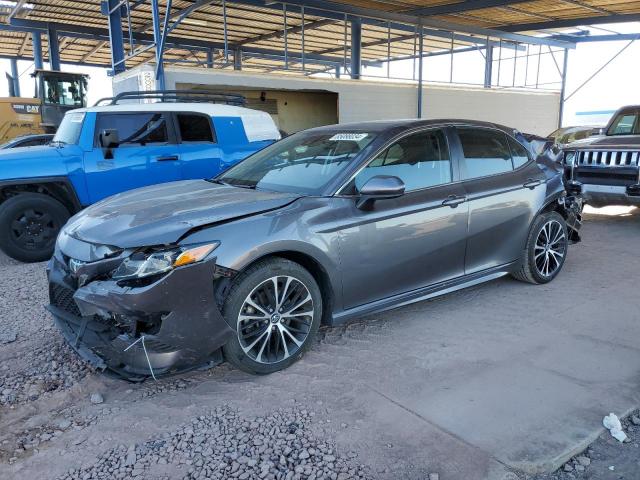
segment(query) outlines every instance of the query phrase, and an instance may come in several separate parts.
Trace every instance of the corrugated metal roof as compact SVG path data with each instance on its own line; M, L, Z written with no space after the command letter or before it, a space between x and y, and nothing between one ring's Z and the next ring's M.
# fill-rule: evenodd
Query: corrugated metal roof
M606 0L547 0L498 2L471 0L465 2L445 0L402 0L388 1L366 0L339 0L334 2L351 6L403 13L420 13L422 8L435 13L428 18L477 27L518 29L518 24L527 27L540 23L562 20L580 20L587 26L591 19L612 15L640 14L640 1ZM227 38L232 51L237 46L252 47L256 49L284 50L284 36L276 34L283 31L284 20L283 11L272 7L257 7L228 0L227 5ZM15 17L40 22L53 22L67 26L92 27L104 30L108 27L106 17L100 13L100 0L34 0L29 3L33 8L23 8ZM342 58L349 56L350 31L341 20L329 20L313 15L304 15L305 30L304 49L305 55L319 54ZM362 25L362 59L370 61L386 59L389 52L393 58L415 55L416 43L411 32L387 27L383 21L378 25ZM196 9L170 34L181 41L194 40L220 43L224 43L223 14L221 1L217 0ZM61 61L109 66L111 61L110 47L104 37L69 38L62 34L60 39ZM32 59L31 34L14 31L0 31L0 56ZM172 46L166 50L165 61L204 66L207 54L200 50ZM131 29L136 33L152 33L150 1L139 5L131 14ZM268 71L282 64L281 60L244 54L243 69L255 71ZM445 36L426 35L424 52L433 52L451 49L452 41ZM302 35L295 30L287 35L288 48L291 55L302 52ZM298 27L303 23L299 9L291 8L287 14L287 24L290 29ZM150 50L126 62L128 67L152 60L155 54ZM175 0L170 13L174 14L194 4L187 0ZM322 70L327 66L306 57L305 66L307 70ZM454 48L470 46L475 43L465 40L469 36L452 40ZM10 7L0 7L0 23L7 23ZM215 52L217 65L224 67L226 59L219 50ZM125 48L129 51L127 22L123 21ZM48 47L45 34L41 38L46 62ZM292 70L299 69L301 63L291 60ZM487 38L475 35L479 42ZM161 1L161 12L167 4ZM484 8L466 8L476 5ZM391 38L390 49L386 44ZM225 68L234 68L231 63Z

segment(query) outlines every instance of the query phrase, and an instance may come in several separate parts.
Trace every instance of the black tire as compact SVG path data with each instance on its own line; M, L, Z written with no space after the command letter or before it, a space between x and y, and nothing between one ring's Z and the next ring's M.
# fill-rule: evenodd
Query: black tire
M67 221L70 215L69 211L57 200L47 195L36 193L21 193L8 199L0 205L0 247L6 254L15 259L24 262L35 262L47 260L52 256L58 232Z
M513 277L521 281L536 284L544 284L553 280L560 272L566 259L568 248L568 233L565 219L558 213L553 211L539 215L532 224L525 249L523 252L518 270L512 273ZM559 240L553 244L552 252L562 252L561 257L557 253L553 254L541 247L546 235L542 230L546 228L553 230L550 241L554 240L558 235ZM553 268L549 267L546 275L544 266L553 263ZM552 259L545 264L544 256Z
M300 358L313 342L321 322L323 305L321 292L313 276L299 264L282 258L271 258L257 263L237 276L225 301L223 313L228 323L236 330L236 334L223 348L224 356L231 364L244 371L254 374L269 374L286 368ZM274 301L282 307L279 311L285 311L307 298L307 292L311 299L290 310L291 316L284 312L281 317L274 308L271 312L265 305L272 304L275 296L282 295L281 301ZM284 292L270 297L264 289L273 288L273 277L278 289ZM251 305L255 302L266 314ZM246 350L255 342L259 342L252 349ZM312 315L304 316L305 311L313 312ZM293 279L286 284L288 278Z

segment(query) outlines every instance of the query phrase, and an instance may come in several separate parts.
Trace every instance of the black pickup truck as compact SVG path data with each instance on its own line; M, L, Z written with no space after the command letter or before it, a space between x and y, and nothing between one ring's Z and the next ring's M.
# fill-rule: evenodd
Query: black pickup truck
M585 203L598 207L610 205L623 205L640 206L640 106L628 106L622 108L615 113L606 128L604 135L596 136L569 144L563 150L563 159L565 166L565 173L571 184L581 188Z

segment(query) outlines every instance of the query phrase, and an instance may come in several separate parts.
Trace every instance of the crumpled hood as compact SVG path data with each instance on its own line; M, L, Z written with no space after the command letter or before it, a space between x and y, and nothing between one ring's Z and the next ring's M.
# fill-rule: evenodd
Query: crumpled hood
M613 149L640 149L640 135L620 135L616 136L596 136L574 142L564 147L565 150L585 150L592 149L594 150L612 148Z
M215 184L204 180L188 180L157 185L134 190L113 196L95 204L72 217L63 229L68 235L87 242L126 248L174 243L193 228L254 214L283 207L298 198L296 194L259 191Z

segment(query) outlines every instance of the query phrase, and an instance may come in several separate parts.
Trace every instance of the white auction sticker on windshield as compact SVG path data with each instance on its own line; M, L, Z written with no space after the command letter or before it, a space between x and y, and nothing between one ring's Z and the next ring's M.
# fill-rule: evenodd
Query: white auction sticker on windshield
M366 133L339 133L330 138L329 141L353 141L358 142L362 140L369 135Z

